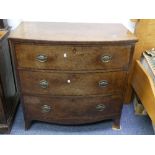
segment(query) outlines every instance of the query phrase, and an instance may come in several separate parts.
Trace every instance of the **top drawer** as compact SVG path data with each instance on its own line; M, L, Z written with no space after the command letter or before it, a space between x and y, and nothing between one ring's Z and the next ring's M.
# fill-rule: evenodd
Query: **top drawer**
M124 68L125 69L128 67L130 55L131 46L123 46L97 45L91 46L77 45L50 45L30 44L17 44L16 43L15 48L17 59L18 67L21 68L27 68L44 69L65 70L92 70L113 69L120 69Z

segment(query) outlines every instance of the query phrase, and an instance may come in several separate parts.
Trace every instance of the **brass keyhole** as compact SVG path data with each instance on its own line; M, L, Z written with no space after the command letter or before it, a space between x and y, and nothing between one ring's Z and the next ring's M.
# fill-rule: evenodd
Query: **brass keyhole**
M73 48L72 52L73 50L73 54L74 52L76 55L77 51L76 48Z

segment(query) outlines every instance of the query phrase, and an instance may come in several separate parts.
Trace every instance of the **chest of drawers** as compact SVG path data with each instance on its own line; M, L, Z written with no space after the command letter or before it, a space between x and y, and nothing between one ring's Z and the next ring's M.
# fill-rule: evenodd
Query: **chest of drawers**
M114 121L113 127L118 128L120 127L120 121L122 106L128 78L128 74L132 61L132 57L135 43L137 40L129 31L120 24L93 24L59 23L24 22L9 36L12 53L12 59L15 65L17 79L21 95L21 99L23 103L25 122L25 127L29 128L31 121L36 120L55 123L68 124L80 124L97 122L107 119L113 119Z

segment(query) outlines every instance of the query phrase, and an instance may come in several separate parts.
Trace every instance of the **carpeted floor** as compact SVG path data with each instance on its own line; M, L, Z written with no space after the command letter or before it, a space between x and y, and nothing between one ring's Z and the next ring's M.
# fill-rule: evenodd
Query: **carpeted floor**
M94 124L77 126L67 126L38 122L33 123L30 129L26 131L25 132L24 126L24 122L22 110L21 106L19 106L16 117L14 123L11 133L13 135L150 135L154 134L150 119L146 116L138 116L134 115L133 105L131 104L129 105L124 105L122 115L121 121L121 125L122 129L118 131L116 131L112 130L112 121L102 121L104 122Z

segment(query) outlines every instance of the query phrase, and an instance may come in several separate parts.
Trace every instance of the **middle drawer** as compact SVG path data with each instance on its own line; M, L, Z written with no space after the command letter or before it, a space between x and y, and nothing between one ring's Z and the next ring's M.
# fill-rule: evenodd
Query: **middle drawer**
M61 96L62 95L70 96L75 95L73 96L82 95L104 95L116 93L121 93L124 87L125 83L126 72L125 71L113 72L90 72L81 73L59 72L51 72L39 71L41 72L35 71L26 71L20 70L19 73L21 84L22 93L25 94L36 94L51 95L55 96L56 95Z

